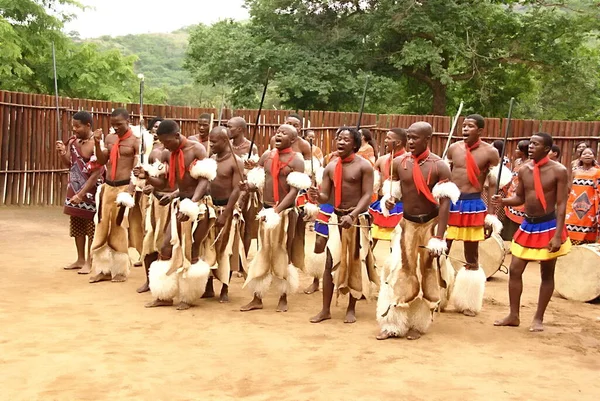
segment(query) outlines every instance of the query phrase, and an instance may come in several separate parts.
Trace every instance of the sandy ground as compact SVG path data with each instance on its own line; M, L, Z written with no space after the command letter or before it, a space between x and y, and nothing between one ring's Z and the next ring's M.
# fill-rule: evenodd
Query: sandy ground
M134 268L129 282L88 284L86 277L61 268L74 260L74 245L68 235L68 219L59 208L0 208L0 248L2 252L0 291L0 400L97 400L138 399L142 400L242 399L259 400L282 399L306 400L327 399L379 400L388 399L417 400L598 400L600 389L600 305L576 303L553 297L546 318L546 332L532 334L526 330L535 308L539 278L537 266L532 264L526 274L522 314L523 328L495 328L491 322L507 312L507 276L500 273L487 284L483 313L473 319L452 313L437 315L429 334L416 342L400 339L376 341L375 303L359 302L356 325L344 325L345 299L333 311L333 320L316 325L307 320L321 308L321 294L291 296L289 313L275 313L276 294L265 298L265 310L242 313L237 310L250 299L239 278L233 279L230 304L220 304L215 300L203 300L198 307L181 313L172 308L144 309L150 294L137 295L135 288L143 282L142 268ZM376 251L380 261L385 257L386 249L381 243ZM303 288L311 279L303 277Z

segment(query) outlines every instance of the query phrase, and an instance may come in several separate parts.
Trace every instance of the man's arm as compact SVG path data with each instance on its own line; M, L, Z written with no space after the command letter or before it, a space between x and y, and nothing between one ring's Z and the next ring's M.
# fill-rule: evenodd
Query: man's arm
M349 214L353 219L357 218L359 214L363 213L368 210L373 192L373 182L374 176L372 167L364 164L361 168L362 172L362 194L360 199L353 211Z
M489 167L488 172L494 167L500 164L500 159L497 151L493 146L488 150L489 156ZM488 199L492 199L496 192L497 186L497 177L491 177L493 178L488 180ZM492 215L496 215L496 207L492 206L490 201L490 207L488 207L488 214Z
M311 160L311 152L310 145L307 141L303 140L299 142L301 143L300 144L302 153L304 160Z
M439 201L438 223L436 235L439 239L443 239L446 231L451 203L451 199L448 197L442 197ZM450 181L451 177L451 172L449 166L445 162L440 161L436 162L438 170L438 182ZM418 169L418 166L413 167Z
M525 200L524 192L523 175L524 165L518 170L518 185L516 189L515 193L512 197L508 198L501 198L501 206L519 206L524 204Z
M109 159L110 154L107 148L103 149L101 147L102 133L102 129L98 129L94 131L94 141L95 153L98 163L102 165L106 165ZM110 133L107 137L107 141L110 136Z
M318 194L317 202L320 204L324 204L328 202L330 198L331 192L333 185L330 176L330 171L334 168L334 164L328 164L323 173L322 181L320 190Z
M78 193L76 194L82 196L90 191L96 184L98 180L101 175L103 168L99 168L94 170Z
M225 212L228 216L232 214L234 208L240 196L241 190L240 192L239 183L243 180L239 172L243 170L243 162L234 155L236 154L232 154L234 159L234 163L238 165L232 165L233 170L232 179L232 186L233 190L226 205Z
M567 178L568 176L566 167L559 166L557 174L557 184L556 195L557 203L556 207L557 217L557 229L555 235L556 236L560 237L562 232L562 227L564 227L565 223L566 207L569 191L567 183L568 183Z
M194 202L197 202L205 196L208 191L210 187L210 182L205 177L200 177L193 196L191 200ZM196 160L202 160L206 158L206 151L204 147L199 142L194 148L194 156Z

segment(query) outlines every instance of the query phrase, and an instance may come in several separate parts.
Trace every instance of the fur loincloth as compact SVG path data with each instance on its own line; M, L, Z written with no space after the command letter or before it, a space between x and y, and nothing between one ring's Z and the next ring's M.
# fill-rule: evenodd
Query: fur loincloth
M156 252L160 252L163 242L163 238L165 227L170 220L170 203L164 206L160 205L160 198L151 193L149 198L144 221L145 233L142 250L142 255L145 256Z

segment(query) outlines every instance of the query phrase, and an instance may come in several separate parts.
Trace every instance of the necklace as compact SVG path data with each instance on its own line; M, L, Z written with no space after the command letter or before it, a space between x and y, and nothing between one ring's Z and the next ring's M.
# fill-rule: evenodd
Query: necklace
M233 143L233 139L232 142L232 146L234 150L238 150L246 146L248 142L244 141L239 145L234 145Z
M218 157L218 155L215 155L215 159L217 162L218 163L223 161L230 157L233 154L230 152L228 153L224 156L221 158Z

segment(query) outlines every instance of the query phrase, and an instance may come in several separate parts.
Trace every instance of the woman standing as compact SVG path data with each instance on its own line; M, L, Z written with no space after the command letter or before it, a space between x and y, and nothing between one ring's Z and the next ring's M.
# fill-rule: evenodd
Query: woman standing
M567 204L566 218L565 221L569 237L574 244L591 243L597 242L598 238L598 185L600 181L600 170L596 162L594 153L591 148L585 148L581 153L577 163L574 167L571 173L571 188Z
M574 169L578 167L581 155L583 151L587 148L589 148L589 144L587 142L583 141L579 143L578 143L575 149L575 156L571 164L572 169Z
M362 127L359 131L361 134L362 141L361 142L361 146L357 154L370 162L373 166L377 158L377 145L371 134L370 130Z

